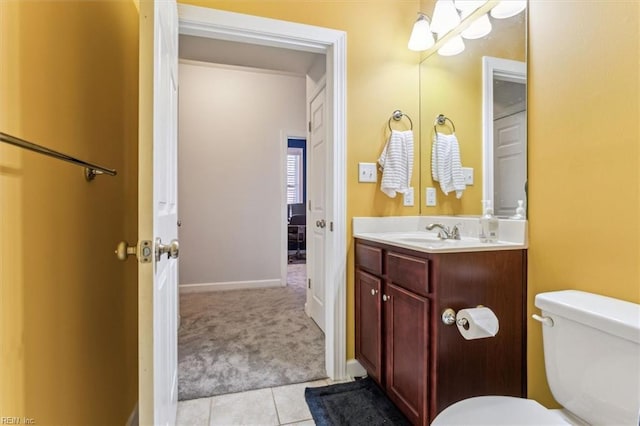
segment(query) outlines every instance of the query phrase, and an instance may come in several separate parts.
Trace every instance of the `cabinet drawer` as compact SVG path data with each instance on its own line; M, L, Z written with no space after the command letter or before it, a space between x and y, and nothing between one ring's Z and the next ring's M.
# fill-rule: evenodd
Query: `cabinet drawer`
M359 243L356 243L355 252L355 264L361 268L377 275L382 275L382 249Z
M426 296L429 292L429 263L428 259L414 257L392 252L387 253L387 277L392 283L405 288L418 294Z

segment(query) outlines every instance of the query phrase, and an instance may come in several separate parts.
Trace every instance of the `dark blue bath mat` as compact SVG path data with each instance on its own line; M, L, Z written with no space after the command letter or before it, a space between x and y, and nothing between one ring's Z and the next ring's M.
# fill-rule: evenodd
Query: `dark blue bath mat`
M359 426L390 425L407 426L411 424L371 378L366 378L361 380L322 387L305 389L305 398L315 422L317 426Z

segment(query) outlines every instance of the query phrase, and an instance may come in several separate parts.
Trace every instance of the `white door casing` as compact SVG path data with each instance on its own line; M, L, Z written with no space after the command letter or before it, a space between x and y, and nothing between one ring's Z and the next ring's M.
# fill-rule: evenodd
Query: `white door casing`
M327 201L326 181L325 174L327 159L327 141L325 91L325 86L322 86L312 97L308 106L309 118L309 128L307 166L308 173L307 232L308 239L307 244L307 271L308 281L306 309L308 314L324 332L326 315L325 310L326 288L325 282L326 235L330 230L330 226L326 219L327 215L326 205Z
M152 241L153 252L161 247L159 243L166 244L177 239L177 115L178 25L177 6L174 0L140 1L140 70L139 191L139 241ZM150 263L139 263L139 413L140 425L173 425L176 419L177 393L178 260L165 255L153 256Z
M525 200L526 196L524 188L527 180L526 145L526 112L523 111L494 120L494 210L496 215L505 216L513 215L517 207L517 200Z
M494 114L494 104L493 85L494 79L498 79L525 84L527 80L526 63L518 61L486 56L482 58L483 97L482 114L483 140L483 199L490 200L495 204L494 195L495 191L494 182L495 171L494 170L494 123L495 119ZM524 163L526 167L526 119L524 126L525 134ZM513 209L509 214L510 215L515 214ZM526 197L524 199L526 204Z
M327 297L325 301L325 358L328 377L338 379L346 376L346 175L346 33L342 31L194 6L178 4L180 34L211 38L325 54L327 59L326 93L327 161L325 177L326 181L327 203L325 207L327 212L326 223L333 222L333 231L326 231L325 285Z

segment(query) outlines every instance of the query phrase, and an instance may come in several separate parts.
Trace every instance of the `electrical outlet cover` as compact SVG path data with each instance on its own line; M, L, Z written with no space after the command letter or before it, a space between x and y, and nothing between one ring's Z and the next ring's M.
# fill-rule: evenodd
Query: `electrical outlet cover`
M462 172L464 180L465 185L473 185L474 183L474 179L473 175L474 169L469 167L462 167Z
M408 191L403 194L403 205L408 207L413 206L414 206L414 188L412 187L408 189Z
M431 187L430 188L426 188L426 206L436 206L436 189Z
M377 181L377 177L376 164L374 163L365 163L361 162L360 164L359 162L358 179L359 182L371 182L375 183Z

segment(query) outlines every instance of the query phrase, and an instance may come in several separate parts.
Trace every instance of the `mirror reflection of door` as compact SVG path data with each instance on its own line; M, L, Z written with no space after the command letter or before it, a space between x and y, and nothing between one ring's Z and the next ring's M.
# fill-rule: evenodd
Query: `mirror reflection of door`
M527 176L527 170L526 111L526 83L514 80L508 76L502 76L498 73L494 73L493 88L494 121L493 125L494 145L494 208L496 216L512 216L518 206L518 200L526 200L525 188Z
M526 77L526 66L524 62L488 56L484 56L482 63L483 85L482 101L483 127L483 199L491 200L496 216L509 217L514 215L518 206L518 201L522 200L526 211L527 156L526 107L527 82Z

